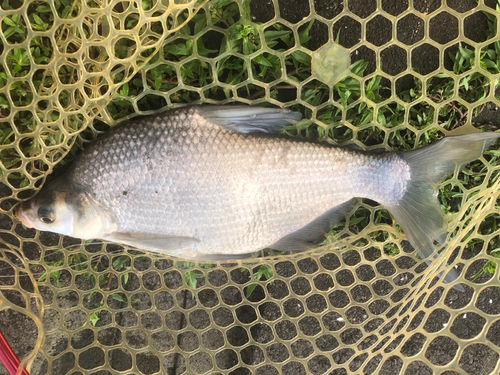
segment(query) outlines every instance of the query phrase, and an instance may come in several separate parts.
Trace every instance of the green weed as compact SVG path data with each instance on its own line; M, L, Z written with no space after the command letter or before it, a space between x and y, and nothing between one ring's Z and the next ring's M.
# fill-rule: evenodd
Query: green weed
M264 264L259 266L257 270L253 272L253 277L258 281L259 281L263 278L266 280L270 280L273 276L273 272L271 267L266 264ZM253 284L248 285L246 289L246 298L248 299L251 295L257 286L259 284L255 283L251 283ZM272 286L274 284L272 280L271 282ZM246 270L246 268L242 268L242 270Z

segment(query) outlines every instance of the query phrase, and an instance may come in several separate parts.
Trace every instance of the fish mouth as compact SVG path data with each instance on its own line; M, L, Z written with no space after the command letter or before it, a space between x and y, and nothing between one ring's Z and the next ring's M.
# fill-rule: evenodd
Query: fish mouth
M19 205L15 211L15 215L21 222L25 227L29 228L33 228L33 223L24 213L22 209L22 205Z

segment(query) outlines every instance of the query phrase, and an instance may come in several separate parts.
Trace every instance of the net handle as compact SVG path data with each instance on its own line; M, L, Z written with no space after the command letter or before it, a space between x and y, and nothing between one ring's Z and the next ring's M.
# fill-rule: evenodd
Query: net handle
M1 332L0 333L0 360L4 365L8 371L10 375L14 375L18 374L23 375L29 375L26 369L20 369L19 366L20 362Z

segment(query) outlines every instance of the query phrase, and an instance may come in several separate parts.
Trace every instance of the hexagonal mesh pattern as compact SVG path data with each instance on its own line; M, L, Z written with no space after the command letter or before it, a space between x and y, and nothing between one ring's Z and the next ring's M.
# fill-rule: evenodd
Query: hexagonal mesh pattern
M222 374L436 374L448 369L445 374L491 374L500 371L500 285L496 257L499 253L499 152L495 148L441 185L440 198L448 216L451 235L442 248L441 258L428 267L418 261L396 224L380 204L361 199L328 245L305 253L220 264L192 263L95 241L87 242L24 228L13 216L12 205L35 194L46 176L74 145L84 143L126 115L195 102L226 102L269 103L301 111L309 121L302 122L295 132L314 137L326 137L340 144L353 143L366 149L410 149L424 145L446 135L468 133L480 128L498 129L477 117L499 104L500 50L497 33L499 13L489 1L412 1L367 0L296 2L288 0L246 2L145 0L141 2L82 0L32 1L5 0L2 4L0 43L0 248L0 328L32 374L109 374L113 373ZM311 69L334 40L350 58L351 70L328 84L320 71ZM439 278L454 266L464 291L453 289Z

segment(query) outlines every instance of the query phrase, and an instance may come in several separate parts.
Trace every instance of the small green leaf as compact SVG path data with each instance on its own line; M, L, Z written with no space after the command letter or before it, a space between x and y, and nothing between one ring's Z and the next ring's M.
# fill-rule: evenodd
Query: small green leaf
M55 272L51 272L51 276L58 288L60 288L61 287L59 279L60 279L60 272L58 271L53 271Z
M38 5L36 8L36 12L40 13L51 12L51 10L50 6L43 4L42 5Z
M259 55L255 57L254 61L260 65L266 66L268 67L272 67L272 66L271 62L268 61L264 55Z
M465 58L468 59L470 59L474 57L474 51L470 50L466 47L465 48L461 46L461 43L459 43L459 48L458 46L461 55Z
M32 13L32 15L34 19L37 24L41 25L45 24L43 20L35 13Z
M120 94L126 96L128 96L129 91L129 87L128 82L125 82L120 89Z
M95 327L97 323L100 319L98 315L100 313L96 311L97 312L92 312L89 317L89 320L91 324Z
M314 23L315 19L313 17L309 23L307 27L303 30L299 32L299 38L300 44L304 44L311 39L311 35L310 37L309 33Z
M196 289L197 281L197 279L204 278L204 274L196 270L191 270L193 271L188 271L185 275L185 279L188 286L194 289Z
M4 22L9 26L16 27L17 25L13 20L8 17L6 17L3 19L3 23Z
M121 302L127 303L127 298L119 294L115 293L114 293L110 296L115 300Z
M112 267L119 271L123 266L123 265L126 261L130 259L127 255L122 255L114 260L112 265L114 266Z
M257 271L253 274L255 279L260 280L262 277L263 276L268 280L272 278L273 276L272 268L268 265L264 264L265 265L261 265Z
M258 284L252 284L248 285L246 292L246 298L249 298L250 297L252 293L255 289L257 285Z
M247 55L252 53L254 49L253 44L249 39L250 38L245 37L244 39L243 37L243 53Z
M301 51L296 51L291 54L293 58L297 60L298 62L303 64L310 65L311 63L311 56Z
M199 38L198 40L197 47L198 53L202 56L206 56L211 53L216 53L217 51L218 50L208 49L204 46L204 43L202 39L203 38Z
M349 220L349 226L358 224L359 223L363 220L365 219L365 217L361 217L355 218L356 217L351 217Z
M203 13L199 19L195 21L194 30L194 34L197 34L203 30L207 24L206 16Z
M368 61L362 59L355 62L350 66L350 70L355 74L361 77L362 77L368 65Z
M275 30L268 30L264 32L265 41L271 48L270 43L272 42L282 38L291 34L291 31L287 30L277 31L279 30L273 31Z
M42 282L46 280L47 274L47 272L44 272L39 276L38 281L38 282Z
M173 44L165 46L165 51L171 54L178 56L185 56L189 55L191 51L187 46L186 44Z

